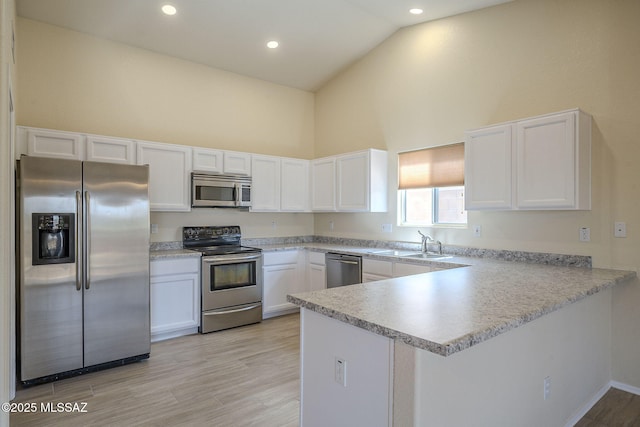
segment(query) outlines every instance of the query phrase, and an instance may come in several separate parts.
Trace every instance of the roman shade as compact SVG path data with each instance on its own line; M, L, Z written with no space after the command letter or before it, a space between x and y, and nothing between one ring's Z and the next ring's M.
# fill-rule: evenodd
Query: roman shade
M460 186L464 185L464 142L449 145L406 152L398 153L398 190L441 187Z

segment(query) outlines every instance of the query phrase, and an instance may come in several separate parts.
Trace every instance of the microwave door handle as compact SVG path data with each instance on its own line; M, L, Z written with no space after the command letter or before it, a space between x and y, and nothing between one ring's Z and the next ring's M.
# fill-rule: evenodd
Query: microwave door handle
M235 206L241 206L242 191L242 187L241 184L236 183L235 185L234 183L234 196Z

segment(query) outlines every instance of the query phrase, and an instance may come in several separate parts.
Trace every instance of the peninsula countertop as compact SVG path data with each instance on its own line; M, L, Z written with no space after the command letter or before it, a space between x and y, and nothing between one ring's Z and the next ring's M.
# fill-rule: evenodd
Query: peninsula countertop
M466 266L433 272L317 291L288 295L287 300L294 304L355 326L443 356L448 356L482 342L584 298L635 277L637 273L629 271L554 266L519 262L455 257L449 261Z

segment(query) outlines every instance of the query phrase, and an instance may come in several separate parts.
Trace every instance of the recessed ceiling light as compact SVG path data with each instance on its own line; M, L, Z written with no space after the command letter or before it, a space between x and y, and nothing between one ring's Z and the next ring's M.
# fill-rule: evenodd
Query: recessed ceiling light
M273 49L277 48L279 45L279 43L278 42L273 40L268 42L267 45L268 48Z
M423 13L423 9L417 8L413 8L409 10L410 13L415 15L419 15Z
M172 5L168 4L166 4L162 6L161 9L164 14L169 15L171 16L176 14L177 13L177 9Z

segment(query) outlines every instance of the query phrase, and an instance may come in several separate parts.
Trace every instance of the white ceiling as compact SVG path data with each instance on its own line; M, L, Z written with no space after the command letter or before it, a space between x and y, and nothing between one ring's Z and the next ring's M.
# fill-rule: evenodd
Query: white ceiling
M510 0L53 0L17 0L17 11L20 16L87 33L243 75L305 90L315 90L341 70L361 57L402 27L503 3ZM169 3L179 10L175 16L167 16L160 12L160 6ZM268 40L279 40L280 48L268 50L265 45ZM416 6L426 11L421 15L411 15L407 11Z

